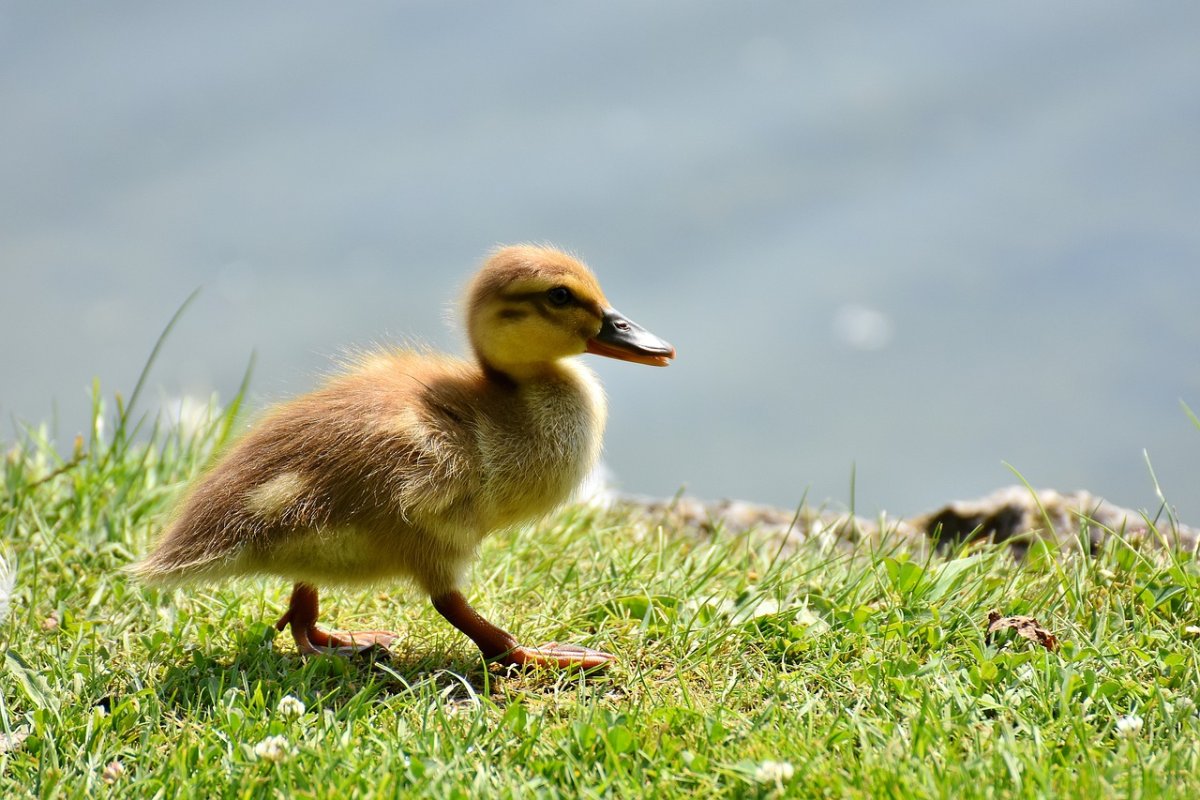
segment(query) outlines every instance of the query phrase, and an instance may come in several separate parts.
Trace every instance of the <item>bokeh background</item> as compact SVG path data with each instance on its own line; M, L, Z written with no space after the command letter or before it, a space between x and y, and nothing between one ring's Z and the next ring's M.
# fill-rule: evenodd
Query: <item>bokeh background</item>
M416 335L440 347L461 348L461 337L446 320L451 298L487 250L499 243L548 240L583 255L598 272L615 306L678 346L679 361L667 370L595 362L613 401L606 460L623 490L654 495L688 492L790 505L802 498L848 505L853 469L859 512L913 513L1015 482L1007 461L1038 486L1093 489L1120 503L1153 509L1157 501L1142 451L1148 452L1169 501L1200 522L1200 436L1179 405L1200 401L1200 4L634 2L601 3L401 3L3 4L0 16L0 409L5 427L51 420L62 442L85 428L90 381L128 393L162 326L194 287L204 289L172 335L151 377L150 406L234 392L252 351L259 357L251 394L256 407L308 388L344 349Z

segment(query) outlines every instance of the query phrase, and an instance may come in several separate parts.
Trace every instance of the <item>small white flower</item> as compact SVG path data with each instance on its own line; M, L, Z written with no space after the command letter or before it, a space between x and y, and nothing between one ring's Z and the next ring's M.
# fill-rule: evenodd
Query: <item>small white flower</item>
M780 607L779 602L771 598L763 597L753 609L751 616L755 618L774 615L779 613ZM766 763L774 763L772 762L763 762Z
M1173 709L1181 714L1186 714L1196 709L1196 703L1189 697L1180 697L1175 700L1173 704Z
M118 760L112 760L105 768L102 773L102 781L106 784L111 785L118 781L125 773L125 769L122 763Z
M271 762L279 762L293 754L293 748L285 737L281 735L267 737L254 746L254 751L257 757L263 760Z
M306 711L306 706L301 700L291 695L286 695L280 701L277 708L279 714L286 719L294 719L303 715Z
M1137 735L1141 730L1143 726L1143 719L1139 716L1131 714L1118 717L1116 721L1116 729L1118 734L1126 738L1131 738Z
M757 782L781 784L790 781L794 775L794 766L788 762L779 762L771 760L763 760L756 769L754 777Z

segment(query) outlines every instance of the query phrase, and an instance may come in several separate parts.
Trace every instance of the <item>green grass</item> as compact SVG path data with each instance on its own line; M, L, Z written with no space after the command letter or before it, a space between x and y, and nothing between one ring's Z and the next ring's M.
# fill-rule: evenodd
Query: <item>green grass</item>
M479 609L529 642L570 640L620 653L620 665L597 676L543 672L508 675L484 667L475 650L418 596L399 587L325 593L324 619L341 627L391 627L405 634L392 660L301 659L270 624L282 611L289 587L276 580L161 593L138 586L122 570L146 549L174 499L230 428L231 413L219 415L193 435L174 429L103 432L97 403L91 431L65 463L38 431L4 447L0 548L17 566L12 610L0 629L0 730L10 743L0 757L0 797L770 797L1200 796L1199 568L1191 556L1131 551L1115 539L1096 559L1040 551L1019 567L1001 549L977 549L952 560L924 561L887 548L854 552L813 542L786 549L756 533L701 535L612 511L571 508L532 530L494 537L485 545L470 592ZM986 643L983 628L989 610L1034 615L1063 642L1054 654L1016 637ZM307 710L296 718L279 710L284 697L299 698Z

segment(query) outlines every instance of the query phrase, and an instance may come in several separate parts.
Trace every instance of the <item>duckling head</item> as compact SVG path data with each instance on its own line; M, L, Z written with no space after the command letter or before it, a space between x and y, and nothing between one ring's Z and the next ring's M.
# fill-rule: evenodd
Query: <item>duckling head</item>
M558 360L587 352L653 366L666 366L675 355L674 347L612 309L592 272L584 264L563 252L540 246L524 245L499 248L487 261L468 287L467 324L471 345L483 366L518 379L542 373Z

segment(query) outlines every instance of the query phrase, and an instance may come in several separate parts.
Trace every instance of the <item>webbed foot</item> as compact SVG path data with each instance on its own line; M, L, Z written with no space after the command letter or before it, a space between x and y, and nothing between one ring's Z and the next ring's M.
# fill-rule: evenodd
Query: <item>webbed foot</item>
M315 587L300 582L294 585L288 609L275 625L278 631L290 626L297 649L303 655L330 653L342 655L354 655L376 648L386 650L399 638L397 634L387 631L326 631L315 624L319 615L318 593Z

